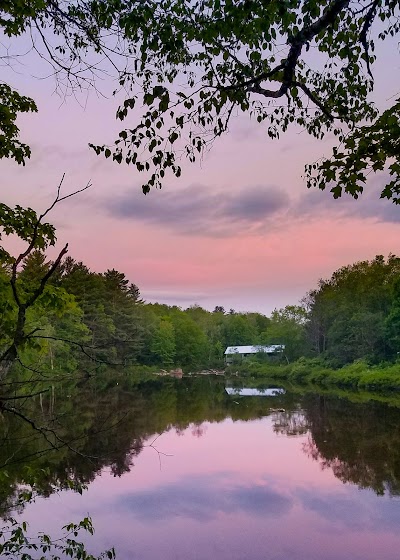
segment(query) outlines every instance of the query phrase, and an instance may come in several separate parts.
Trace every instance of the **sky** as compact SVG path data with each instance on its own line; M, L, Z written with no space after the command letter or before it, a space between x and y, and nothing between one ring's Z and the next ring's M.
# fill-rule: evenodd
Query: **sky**
M58 184L64 172L63 194L92 183L91 189L57 206L48 219L57 227L59 246L68 241L70 255L98 273L113 268L125 273L129 280L138 285L144 300L187 307L195 303L211 310L217 305L241 311L257 311L268 314L275 308L298 303L307 292L316 287L319 279L328 277L339 267L380 254L399 254L400 208L378 198L386 176L372 176L365 194L357 202L349 197L334 201L329 192L308 191L302 176L305 164L330 154L333 138L317 141L299 129L293 129L277 140L271 140L261 125L243 115L234 119L229 134L218 140L200 163L182 162L183 173L180 179L168 176L162 189L143 196L141 188L144 178L134 169L97 156L88 147L88 143L111 143L122 126L114 120L118 102L109 95L113 84L107 80L100 86L107 96L84 93L67 99L56 92L53 78L42 79L49 73L43 64L27 57L13 69L2 71L2 77L24 94L33 96L40 112L19 118L22 140L32 145L32 156L25 168L7 160L1 160L0 187L1 201L9 205L21 204L42 212L54 198ZM393 41L382 50L386 63L375 66L376 102L384 108L400 90L398 47ZM126 127L135 126L134 113L126 122Z

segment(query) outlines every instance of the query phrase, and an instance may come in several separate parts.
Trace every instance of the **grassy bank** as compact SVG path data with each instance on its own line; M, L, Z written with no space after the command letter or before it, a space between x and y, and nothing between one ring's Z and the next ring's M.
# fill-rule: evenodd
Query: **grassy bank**
M232 374L238 372L240 376L249 376L259 378L263 377L271 379L291 382L304 385L316 385L324 387L334 386L349 389L380 391L387 391L400 390L400 363L392 364L371 366L363 361L358 361L339 369L334 369L324 366L319 360L311 360L302 358L291 364L273 364L250 362L236 366L229 366L227 373Z

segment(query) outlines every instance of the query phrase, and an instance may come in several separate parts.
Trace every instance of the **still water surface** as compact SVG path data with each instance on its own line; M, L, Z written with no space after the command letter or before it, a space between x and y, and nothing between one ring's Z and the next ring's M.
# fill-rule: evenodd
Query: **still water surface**
M91 514L96 531L95 538L88 541L88 547L96 552L115 545L118 560L165 560L357 560L398 560L400 553L400 409L381 404L354 404L343 398L285 393L271 396L244 396L227 394L220 382L201 381L202 401L195 403L194 381L176 380L168 388L169 400L175 389L174 412L161 430L151 432L152 421L162 400L156 402L148 388L142 392L142 410L146 410L150 428L140 427L145 434L139 447L133 445L125 473L108 465L96 471L88 488L82 496L69 490L58 493L27 506L22 516L34 530L44 530L55 535L62 524ZM135 408L138 395L127 394L122 402ZM185 419L177 419L179 406L185 408Z

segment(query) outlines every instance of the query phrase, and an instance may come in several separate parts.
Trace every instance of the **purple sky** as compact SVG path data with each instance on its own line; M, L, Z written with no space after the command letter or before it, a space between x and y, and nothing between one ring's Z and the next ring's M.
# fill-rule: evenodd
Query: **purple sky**
M320 143L301 131L293 129L277 141L270 140L262 126L243 116L236 118L229 134L218 141L200 164L183 163L183 173L180 179L168 177L162 190L144 196L139 188L144 178L134 169L99 158L87 147L88 142L111 143L121 126L115 120L116 100L90 94L64 100L54 93L54 81L36 79L45 74L45 67L27 63L4 77L22 93L34 97L38 104L39 114L21 117L22 140L31 143L33 154L25 168L5 160L1 161L1 200L9 205L19 204L43 210L53 197L62 173L66 173L65 192L82 187L90 180L94 185L90 190L58 207L49 219L57 226L60 243L69 241L71 256L86 263L92 270L101 272L108 268L121 270L138 285L146 301L158 301L185 307L195 303L211 309L217 304L243 311L258 311L269 313L273 308L296 303L323 277L327 277L338 267L360 260L373 258L377 254L399 253L400 208L377 198L385 177L373 177L366 194L358 202L348 198L333 202L329 193L308 191L302 178L304 164L330 154L332 138ZM393 43L385 46L385 64L374 69L377 80L376 101L384 108L399 91L399 63L397 46ZM114 85L106 82L101 84L103 91L111 91ZM133 114L127 123L127 127L135 123Z

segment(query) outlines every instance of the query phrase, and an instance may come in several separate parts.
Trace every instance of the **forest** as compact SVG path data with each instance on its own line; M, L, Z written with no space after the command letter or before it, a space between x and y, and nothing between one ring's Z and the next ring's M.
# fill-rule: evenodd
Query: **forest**
M108 136L88 142L93 153L143 173L142 191L146 193L163 185L167 176L178 179L182 173L180 153L191 163L199 160L215 140L226 135L232 119L242 112L262 126L270 139L278 138L293 126L321 141L328 132L338 139L330 157L304 163L307 186L330 191L335 199L346 193L356 199L363 194L370 172L378 174L381 197L398 202L400 164L398 160L399 102L395 94L380 108L373 98L377 60L385 60L384 51L377 48L399 34L398 1L353 3L345 0L297 2L184 2L134 4L128 1L48 2L36 0L26 3L5 2L0 8L0 26L8 42L1 46L6 65L28 56L46 63L60 91L69 96L80 89L97 92L102 75L109 75L117 87L110 96L116 103L115 119L123 128L113 143ZM67 245L53 262L46 261L45 250L56 242L54 228L40 221L67 194L54 202L39 219L32 209L0 207L0 223L3 235L15 234L29 246L16 260L0 248L0 378L6 378L12 366L24 377L44 370L64 375L77 371L89 375L104 367L166 369L179 366L186 372L222 367L225 346L285 343L284 365L311 358L328 368L344 368L362 359L365 366L396 362L399 349L399 259L393 255L346 265L310 289L300 303L275 310L267 317L257 312L240 313L217 306L213 312L194 305L186 309L142 302L139 288L119 270L91 271L85 264L67 256ZM33 149L20 131L19 115L38 112L37 101L6 81L0 84L0 157L25 166ZM18 51L20 38L26 40L27 49Z
M66 257L50 278L41 295L27 313L26 331L33 333L21 351L15 367L21 372L44 369L61 375L84 370L89 375L99 369L113 366L127 370L141 368L145 371L182 367L185 373L224 367L224 351L227 346L277 344L285 344L285 351L281 358L282 364L291 364L299 359L316 358L326 367L339 368L360 360L370 365L396 362L400 346L400 259L392 254L386 258L378 255L374 259L342 267L305 295L300 304L274 310L269 317L257 312L227 311L220 305L211 312L195 304L185 309L175 306L143 301L138 286L126 278L124 273L113 269L100 273L92 271L82 262ZM47 260L44 252L36 248L25 258L16 280L19 290L27 297L34 292L53 264ZM9 268L3 266L0 273L0 351L10 344L9 328L14 324L17 311L13 297ZM263 361L263 356L259 355L254 359Z
M121 269L95 270L69 255L67 243L51 261L46 250L56 244L55 228L43 220L56 204L87 189L91 184L67 195L61 193L62 178L55 200L39 217L27 204L35 204L37 161L45 155L42 181L61 172L51 154L58 150L68 173L85 149L100 161L131 172L129 183L146 194L183 177L190 183L190 168L228 135L238 118L247 119L271 141L291 133L305 132L294 151L300 153L305 136L319 148L305 153L301 165L307 187L329 192L334 199L352 197L378 206L376 197L400 204L400 103L397 84L391 84L392 50L398 53L399 0L291 0L281 1L169 0L165 2L125 0L6 0L0 3L0 62L3 72L0 82L0 158L6 160L3 200L16 208L0 202L0 408L2 435L0 454L0 516L21 511L38 497L67 489L80 492L107 468L116 477L128 472L144 448L153 446L153 436L175 429L202 437L202 422L247 421L269 417L274 432L288 436L309 435L302 451L342 481L396 497L400 491L397 392L400 387L400 259L392 254L345 265L310 288L301 301L265 315L254 311L240 312L218 305L211 311L195 303L187 309L144 301L136 281ZM40 528L38 545L26 539L26 522L12 521L0 531L0 556L25 559L66 557L88 560L84 545L74 539L81 529L94 532L87 516L79 524L67 523L65 537L50 539ZM89 96L106 99L117 128L105 124L100 135L90 123L87 138L75 130L72 110L67 118L74 133L70 140L63 119L46 122L46 97L41 94L49 82L53 95L89 102ZM285 344L285 352L272 364L261 352L248 362L224 368L224 351L227 346ZM267 386L272 378L290 389L270 407L263 399L230 399L226 385ZM342 399L342 389L391 389L374 395L366 408ZM185 375L179 380L153 375L181 367L185 374L224 369L227 377ZM307 393L299 399L293 397L294 381L318 387L318 395ZM25 241L25 248L16 258L2 246L9 235L13 249ZM8 163L31 169L30 175L7 175ZM243 169L250 168L241 145L234 154ZM328 383L339 385L338 398L324 395ZM263 169L256 183L261 185L270 171L263 157ZM80 159L78 184L85 183L85 167ZM380 406L379 398L393 399L395 406ZM95 121L102 121L107 109L102 104ZM30 189L16 194L25 177ZM378 244L368 255L391 249ZM235 226L239 220L232 208L229 218ZM115 558L113 548L98 558ZM362 391L347 391L356 402ZM99 173L92 183L108 180ZM109 183L111 197L118 193Z

